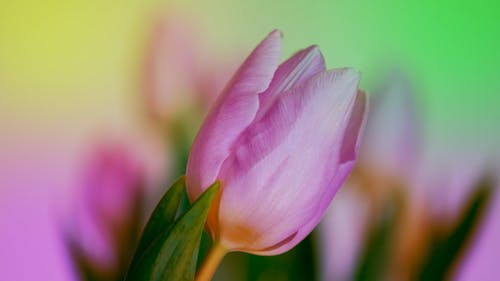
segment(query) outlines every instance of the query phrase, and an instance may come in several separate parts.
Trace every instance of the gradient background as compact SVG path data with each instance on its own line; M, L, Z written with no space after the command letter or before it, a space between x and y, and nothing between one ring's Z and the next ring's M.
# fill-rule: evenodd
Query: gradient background
M0 280L70 280L58 239L56 221L74 188L83 153L91 141L106 135L129 138L142 145L151 162L160 163L161 145L144 125L141 115L144 109L140 95L140 74L146 41L153 19L160 14L185 16L197 28L206 53L223 61L244 56L272 29L279 28L285 33L284 48L285 56L306 45L319 44L329 67L353 66L362 72L362 88L372 92L381 84L388 71L395 69L405 72L414 82L423 113L426 151L435 166L472 161L480 155L487 154L493 161L500 156L500 111L498 107L500 100L500 7L497 1L207 1L90 1L15 1L3 0L0 7Z

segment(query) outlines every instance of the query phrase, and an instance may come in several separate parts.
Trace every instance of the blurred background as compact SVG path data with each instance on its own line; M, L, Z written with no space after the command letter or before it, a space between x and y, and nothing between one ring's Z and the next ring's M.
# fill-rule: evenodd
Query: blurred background
M278 27L284 34L284 58L311 44L319 44L329 68L354 67L362 73L361 87L372 96L372 108L358 168L336 198L319 229L290 255L273 260L252 259L244 255L228 255L215 280L293 280L279 271L297 263L300 272L308 272L323 280L409 280L426 276L427 261L433 261L435 249L451 236L465 242L446 246L458 251L457 257L445 275L454 280L493 280L497 270L494 263L500 256L500 221L491 218L499 212L500 196L495 193L495 180L480 181L486 173L493 179L500 171L500 78L500 5L494 1L136 1L59 1L2 0L0 7L0 280L76 280L74 256L92 256L104 279L113 280L109 268L127 263L114 255L128 256L124 248L132 242L109 246L109 240L125 231L135 232L170 182L182 173L189 145L207 109L245 57L267 33ZM384 255L380 260L401 261L402 265L392 263L372 265L373 253ZM385 243L393 244L393 249L372 250ZM383 272L371 273L374 268L388 268ZM124 218L125 209L136 215ZM102 232L102 225L113 226Z

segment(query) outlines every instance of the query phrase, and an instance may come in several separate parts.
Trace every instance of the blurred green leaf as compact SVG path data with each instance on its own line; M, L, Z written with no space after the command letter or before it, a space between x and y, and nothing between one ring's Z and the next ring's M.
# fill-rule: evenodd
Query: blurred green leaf
M197 255L197 251L205 222L212 201L219 188L219 184L217 181L203 193L187 212L178 219L171 228L161 230L160 234L154 238L144 251L143 255L138 257L132 265L126 279L131 281L142 280L149 280L154 281L167 280L171 281L182 280L193 280L194 278ZM178 207L180 196L175 204ZM154 224L161 225L161 220Z
M318 280L314 248L314 232L307 236L304 240L291 250L283 254L275 256L264 256L248 255L248 262L247 281L300 281L307 280L311 281Z
M193 130L194 124L199 123L192 120L195 114L191 114L188 116L181 116L183 117L172 121L167 129L167 133L166 138L171 142L173 146L173 150L168 153L173 153L173 160L174 159L172 172L174 176L185 174L191 146L194 136L193 134L197 132L197 130ZM172 155L168 155L171 159Z
M493 181L487 178L483 178L476 186L468 201L465 203L458 221L454 228L446 235L440 237L436 237L431 249L421 269L417 274L415 280L447 280L451 276L454 266L458 263L461 256L466 249L468 243L473 237L478 225L480 224L491 199L494 188Z
M134 196L134 201L130 208L130 212L127 216L128 223L127 223L121 228L113 230L114 234L117 252L117 267L116 269L115 278L100 279L103 280L123 280L134 255L134 250L137 248L141 233L141 226L142 228L144 217L145 187L135 189L138 190Z
M385 275L391 256L393 238L395 233L403 206L403 201L399 194L394 194L394 196L390 197L385 204L380 217L379 220L375 221L368 233L366 243L361 254L360 259L353 277L353 280L360 281L367 281L384 280L386 279Z

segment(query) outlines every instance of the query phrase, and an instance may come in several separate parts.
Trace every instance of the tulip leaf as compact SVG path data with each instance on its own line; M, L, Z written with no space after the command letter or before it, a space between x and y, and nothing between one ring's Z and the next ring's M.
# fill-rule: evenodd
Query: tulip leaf
M458 262L474 235L483 218L492 197L494 183L490 179L486 178L477 184L472 194L464 206L457 222L453 228L445 235L436 238L428 255L421 269L418 273L416 280L447 280L453 272L454 267Z
M143 255L147 247L151 244L153 240L161 234L164 230L169 228L173 224L181 202L181 200L185 192L185 181L184 176L181 176L167 191L153 211L143 231L132 262L133 266L139 258Z
M141 280L156 281L167 280L172 281L183 280L193 280L195 272L196 262L198 254L197 250L211 203L219 188L219 184L217 181L203 193L187 212L182 215L170 228L161 230L159 234L147 245L142 255L136 258L130 268L126 280ZM176 201L177 209L179 203ZM161 220L156 223L161 224Z
M172 141L175 149L174 154L174 175L181 175L185 173L190 150L192 141L194 137L192 131L192 126L193 122L186 117L178 120L172 120L170 128L169 126L168 136Z

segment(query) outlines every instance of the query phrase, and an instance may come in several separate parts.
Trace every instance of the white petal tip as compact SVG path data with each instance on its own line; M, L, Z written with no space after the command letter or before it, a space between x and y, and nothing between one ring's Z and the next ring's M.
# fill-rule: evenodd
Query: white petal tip
M275 29L269 33L268 37L279 37L281 40L284 36L281 30L277 29Z
M342 68L340 69L346 77L350 77L354 80L358 80L359 81L361 77L361 72L353 68Z

